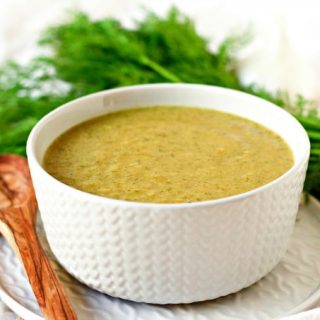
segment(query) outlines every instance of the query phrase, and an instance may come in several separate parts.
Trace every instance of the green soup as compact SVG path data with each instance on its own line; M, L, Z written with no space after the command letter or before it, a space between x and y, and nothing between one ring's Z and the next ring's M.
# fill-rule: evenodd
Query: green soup
M285 173L293 164L293 156L291 150L283 139L272 131L257 123L234 115L209 109L182 107L160 106L121 111L101 116L82 123L68 130L55 140L48 149L44 158L44 167L53 177L74 188L94 194L111 198L134 201L158 203L182 203L216 199L245 192L266 184Z

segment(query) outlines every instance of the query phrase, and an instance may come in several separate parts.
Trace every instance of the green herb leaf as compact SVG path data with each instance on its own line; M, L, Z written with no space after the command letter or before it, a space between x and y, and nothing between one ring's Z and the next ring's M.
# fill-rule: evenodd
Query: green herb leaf
M109 18L91 22L86 14L77 12L73 15L69 22L52 27L45 31L38 44L48 48L51 53L34 59L25 67L12 62L6 63L0 70L0 153L12 153L25 154L25 145L28 134L36 122L54 108L72 99L93 92L120 86L148 83L171 82L183 82L209 84L240 90L268 100L290 111L306 129L311 140L311 154L305 187L305 190L320 196L320 119L316 112L308 110L308 102L302 96L298 96L295 102L291 102L286 93L282 92L273 94L262 88L255 85L243 85L237 75L234 54L239 48L247 43L250 36L230 37L224 40L215 54L209 50L208 41L198 34L192 21L173 7L164 18L148 12L142 22L137 22L134 29L125 28L119 21Z

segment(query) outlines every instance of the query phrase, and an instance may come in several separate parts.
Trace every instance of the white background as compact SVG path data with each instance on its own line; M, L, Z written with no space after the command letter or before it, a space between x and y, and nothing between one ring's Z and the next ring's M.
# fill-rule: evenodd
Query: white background
M10 58L17 58L21 60L27 60L35 51L35 42L39 33L46 25L58 22L67 18L68 10L77 9L86 11L94 18L112 15L121 18L124 22L129 22L131 17L141 17L141 4L148 8L152 8L162 12L173 3L177 4L182 10L194 18L199 31L210 39L213 49L227 35L240 33L249 27L254 32L254 40L238 55L239 63L239 70L243 81L247 83L254 82L261 84L270 90L286 89L292 94L301 93L310 99L320 100L320 1L314 0L281 0L277 1L229 0L139 0L21 0L0 0L0 61Z

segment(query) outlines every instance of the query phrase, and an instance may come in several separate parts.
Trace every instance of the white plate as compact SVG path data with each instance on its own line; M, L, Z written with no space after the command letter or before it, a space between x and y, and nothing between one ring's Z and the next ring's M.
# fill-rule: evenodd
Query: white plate
M235 294L215 300L199 303L183 305L164 306L152 305L131 302L111 297L92 290L82 285L67 274L56 262L49 250L41 226L39 228L39 233L48 253L61 280L72 300L80 320L88 319L97 320L113 319L120 320L192 320L229 320L233 319L254 320L272 319L304 310L314 304L316 300L320 298L320 204L312 197L309 204L300 208L294 233L289 250L283 260L271 273L254 285ZM0 238L0 295L3 300L13 311L26 320L38 320L43 319L40 315L39 309L19 262L10 248L6 243L4 239Z

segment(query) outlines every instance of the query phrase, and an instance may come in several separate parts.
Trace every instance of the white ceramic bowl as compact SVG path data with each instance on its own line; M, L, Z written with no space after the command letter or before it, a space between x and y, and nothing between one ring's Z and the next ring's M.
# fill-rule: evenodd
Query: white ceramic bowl
M50 245L56 257L68 272L88 286L111 295L127 299L152 303L186 303L215 298L237 291L254 283L273 269L286 251L295 220L306 171L310 147L308 137L302 126L288 113L267 101L236 91L210 86L186 84L157 84L121 88L97 93L72 101L50 113L37 124L30 135L27 147L28 159L44 226ZM185 204L154 204L123 201L100 197L77 190L58 181L48 174L41 166L44 153L52 141L64 131L81 122L99 115L127 108L152 105L200 106L225 111L251 119L275 131L287 141L294 154L294 166L282 176L268 184L248 192L222 199Z

